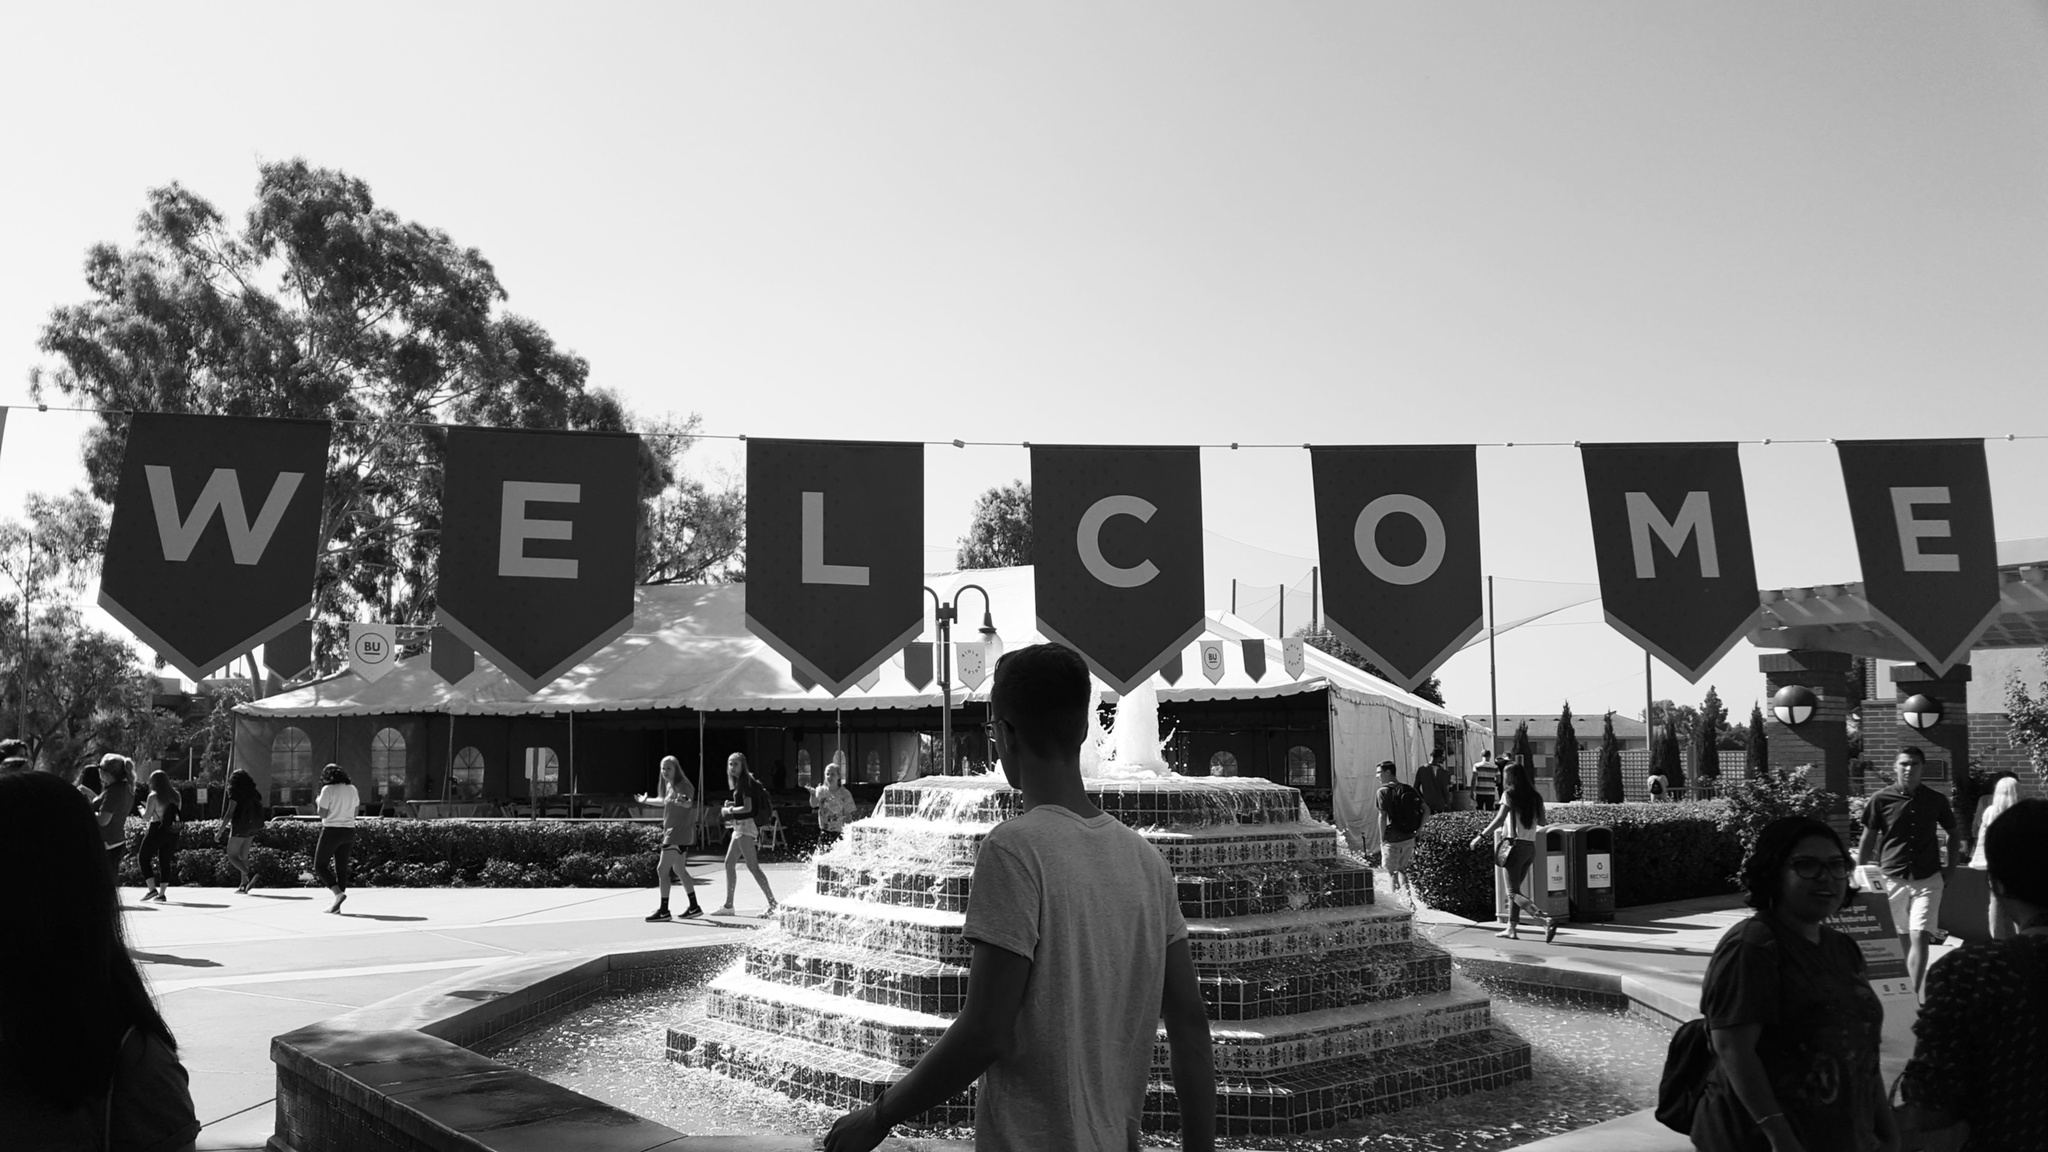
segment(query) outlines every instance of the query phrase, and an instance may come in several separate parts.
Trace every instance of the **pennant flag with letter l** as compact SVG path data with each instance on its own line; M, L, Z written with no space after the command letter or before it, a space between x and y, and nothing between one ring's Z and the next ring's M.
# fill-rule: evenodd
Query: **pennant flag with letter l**
M349 655L351 672L371 682L379 680L396 666L398 655L397 630L393 625L386 623L350 623L349 628Z
M1218 683L1224 674L1225 668L1223 642L1215 640L1203 640L1199 646L1202 670L1205 677L1213 684Z
M1241 643L1246 674L1255 682L1262 681L1267 669L1267 649L1264 641L1257 639L1244 639Z
M188 677L197 681L307 617L312 604L319 551L322 494L331 429L327 421L138 413L130 416L103 564L99 604Z
M1604 615L1610 625L1695 684L1754 626L1760 610L1744 483L1737 446L1732 442L1696 443L1583 444L1582 458Z
M2001 609L1992 502L1983 440L1838 441L1838 448L1863 577L1864 595L1872 613L1925 664L1940 675L1962 662Z
M956 670L959 682L967 687L970 691L979 689L988 676L986 643L981 641L956 643Z
M263 663L270 672L286 681L292 680L308 669L313 661L313 621L308 620L299 622L265 640Z
M903 648L905 677L911 686L921 690L931 685L934 679L933 646L931 642L914 642Z
M1080 653L1093 672L1121 694L1126 694L1180 653L1205 627L1200 451L1192 447L1079 447L1034 445L1031 449L1035 590L1039 631Z
M634 618L641 443L633 433L540 431L455 427L448 429L438 590L438 622L528 691L537 692L624 633Z
M916 443L748 439L747 448L746 627L837 697L924 632L923 575L924 447Z
M1348 645L1369 657L1392 681L1412 691L1482 629L1483 611L1476 448L1464 446L1317 447L1311 452L1326 624Z
M1288 637L1282 639L1283 668L1290 678L1299 679L1304 675L1306 667L1305 642L1302 637Z
M451 631L444 627L435 627L430 633L430 666L437 675L449 684L457 683L471 674L475 668L475 651Z

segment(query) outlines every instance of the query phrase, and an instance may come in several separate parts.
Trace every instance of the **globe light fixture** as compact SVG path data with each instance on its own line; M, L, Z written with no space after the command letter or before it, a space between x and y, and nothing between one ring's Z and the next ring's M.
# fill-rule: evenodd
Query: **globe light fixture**
M1940 702L1925 694L1916 694L1902 703L1899 714L1902 722L1915 730L1924 731L1938 723L1943 715L1943 708Z
M1772 712L1779 721L1789 727L1796 727L1808 721L1818 708L1819 699L1812 690L1802 685L1793 684L1780 689L1772 698Z

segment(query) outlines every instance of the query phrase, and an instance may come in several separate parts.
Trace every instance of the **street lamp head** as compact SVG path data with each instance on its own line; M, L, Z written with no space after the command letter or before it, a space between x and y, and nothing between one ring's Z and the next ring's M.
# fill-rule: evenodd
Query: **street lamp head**
M1812 690L1802 685L1792 684L1781 689L1772 697L1772 712L1779 721L1789 727L1796 727L1808 721L1818 708L1819 700Z
M1915 694L1900 705L1900 718L1903 723L1917 730L1924 731L1939 723L1943 714L1943 706L1939 701L1925 694Z

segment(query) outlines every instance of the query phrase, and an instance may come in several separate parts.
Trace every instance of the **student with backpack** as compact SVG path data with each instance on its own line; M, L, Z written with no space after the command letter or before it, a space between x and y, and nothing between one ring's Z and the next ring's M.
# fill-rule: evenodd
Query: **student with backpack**
M1505 788L1492 821L1470 843L1474 850L1479 849L1488 836L1496 836L1494 848L1496 866L1504 871L1508 898L1508 927L1495 935L1510 940L1519 939L1520 912L1525 909L1545 926L1545 943L1551 943L1558 929L1558 919L1548 914L1522 891L1535 857L1535 836L1546 820L1543 797L1533 783L1531 770L1525 761L1519 760L1505 767Z
M138 850L141 875L148 889L141 900L167 902L167 893L173 879L180 817L179 796L165 772L156 769L148 779L149 795L145 807L147 826Z
M1396 762L1389 760L1379 763L1378 770L1380 784L1375 803L1380 814L1383 868L1388 872L1391 888L1397 892L1405 888L1412 893L1412 884L1408 875L1411 870L1415 837L1425 818L1424 799L1415 788L1398 780Z

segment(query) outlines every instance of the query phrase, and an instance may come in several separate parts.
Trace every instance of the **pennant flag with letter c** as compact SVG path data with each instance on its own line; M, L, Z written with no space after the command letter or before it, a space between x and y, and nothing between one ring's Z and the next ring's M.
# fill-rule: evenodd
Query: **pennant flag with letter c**
M129 423L103 565L99 605L195 682L305 619L312 605L319 553L322 494L331 429L327 421L135 413Z
M1039 629L1044 635L1078 651L1094 673L1121 693L1127 693L1179 655L1204 629L1200 456L1194 447L1043 447L1031 447L1035 589Z
M624 633L634 620L641 440L633 433L540 431L455 427L448 430L437 598L439 623L531 693L540 690Z
M1924 663L1940 675L1962 661L2001 609L1990 483L1983 440L1838 441L1838 448L1863 577L1864 595L1872 613Z
M1389 679L1407 690L1418 686L1483 627L1476 448L1469 446L1314 447L1311 451L1326 620L1330 629L1386 672Z
M1604 614L1609 624L1695 684L1754 626L1760 608L1742 472L1735 443L1583 444L1582 457Z
M842 695L925 630L922 575L924 447L916 443L748 439L747 444L747 572L745 615L746 628L835 696Z

